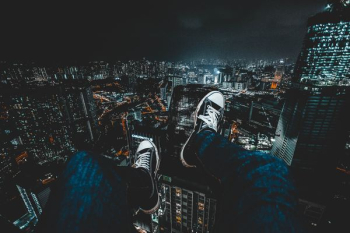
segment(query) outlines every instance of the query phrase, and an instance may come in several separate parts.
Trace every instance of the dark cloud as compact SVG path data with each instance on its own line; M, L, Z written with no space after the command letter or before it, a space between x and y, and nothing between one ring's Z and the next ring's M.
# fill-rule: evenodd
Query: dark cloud
M186 29L199 29L204 26L203 25L202 19L198 17L188 16L181 16L180 15L179 20L182 26Z
M296 57L301 46L306 29L306 22L308 17L322 10L326 0L288 0L212 1L200 1L117 1L114 5L92 4L69 4L57 3L51 6L30 3L26 5L17 4L13 6L0 6L0 27L2 31L0 38L0 59L21 59L34 60L129 59L145 57L153 59L167 59L171 60L188 59L203 57L222 57L235 58L239 57L258 58Z

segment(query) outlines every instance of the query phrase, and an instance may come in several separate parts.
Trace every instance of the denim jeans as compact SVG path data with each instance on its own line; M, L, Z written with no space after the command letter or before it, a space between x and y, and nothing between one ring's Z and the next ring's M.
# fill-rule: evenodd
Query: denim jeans
M297 203L294 186L287 166L281 160L264 153L247 151L229 142L221 136L211 131L203 131L197 135L195 143L197 153L205 168L220 180L222 185L222 198L216 225L216 232L303 232L297 214ZM110 162L88 152L80 152L72 158L58 184L57 188L51 197L38 226L37 232L131 232L131 216L128 206L133 201L127 200L126 183L134 187L148 188L143 174L137 169L126 167L116 167ZM138 203L133 203L136 207Z
M268 154L254 151L248 151L230 142L220 135L208 130L198 134L196 138L195 146L199 158L207 170L221 181L223 191L222 194L221 208L216 224L216 232L302 232L303 230L297 212L297 206L296 191L288 168L285 163L281 160Z
M146 182L142 171L129 167L116 167L113 162L89 152L82 151L74 155L68 163L66 168L57 185L53 190L47 205L44 210L35 232L74 233L121 232L133 232L131 219L130 202L127 193L127 184L133 184L142 188L144 182Z

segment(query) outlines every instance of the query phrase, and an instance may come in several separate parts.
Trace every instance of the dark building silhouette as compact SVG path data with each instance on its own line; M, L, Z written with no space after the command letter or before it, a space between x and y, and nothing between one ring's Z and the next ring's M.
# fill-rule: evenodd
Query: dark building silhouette
M273 146L271 153L276 156L282 158L288 165L312 171L334 168L336 163L344 151L347 138L347 130L349 126L348 120L350 116L348 110L350 106L349 93L349 87L316 87L301 85L297 89L296 87L288 92L286 101L281 114L276 132L276 140Z
M286 102L281 114L276 133L276 140L271 151L274 155L283 159L288 165L312 171L336 168L335 164L343 152L347 137L350 116L348 110L350 106L349 76L350 56L350 8L346 1L334 2L327 5L325 11L310 18L308 22L308 31L305 37L304 44L297 62L292 88L287 94Z
M303 46L297 61L291 87L286 94L286 100L280 116L276 132L275 141L271 153L282 159L290 166L298 189L299 203L299 212L310 232L337 232L347 227L348 221L343 217L343 213L348 210L348 195L349 185L339 178L337 167L341 158L345 156L345 145L349 136L350 102L350 84L349 80L350 54L350 14L349 1L339 1L329 1L324 11L311 17L308 22L308 30L304 40Z

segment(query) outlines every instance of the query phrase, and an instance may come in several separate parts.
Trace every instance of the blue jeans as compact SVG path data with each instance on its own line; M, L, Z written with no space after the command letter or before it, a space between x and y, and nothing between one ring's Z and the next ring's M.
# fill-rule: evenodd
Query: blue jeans
M45 208L35 232L74 233L121 232L133 232L132 227L129 195L127 195L127 184L134 184L142 189L142 182L146 182L142 171L129 167L117 167L110 161L102 157L89 152L82 151L74 155L68 163L66 168L57 185L54 189L47 205Z
M297 203L294 186L287 167L281 160L264 153L247 151L229 142L221 136L211 131L204 131L197 135L195 145L198 155L206 170L220 179L222 186L222 199L216 225L216 232L301 232L302 228L296 212L297 208ZM38 232L130 232L132 224L128 204L125 181L137 187L144 185L144 175L129 167L115 167L110 162L106 162L102 159L87 152L80 152L73 157L69 163L43 215L38 227Z
M230 142L222 136L210 131L203 131L197 135L195 145L197 152L199 158L207 170L221 181L223 191L221 205L220 215L217 219L216 228L216 232L303 232L300 220L297 214L297 204L296 191L288 168L285 163L281 160L268 154L254 151L248 151Z

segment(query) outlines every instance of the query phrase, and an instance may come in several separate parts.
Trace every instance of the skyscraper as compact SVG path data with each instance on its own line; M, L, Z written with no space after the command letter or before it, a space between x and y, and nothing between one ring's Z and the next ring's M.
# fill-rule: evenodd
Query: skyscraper
M160 226L160 232L211 232L214 226L217 206L217 200L211 197L210 192L207 186L198 185L194 183L174 177L163 176L159 183L161 183L162 201L160 209L157 216L157 221Z
M342 79L350 77L350 5L348 0L330 0L324 11L309 18L308 23L308 29L304 41L303 46L296 65L295 74L293 81L304 83L309 82L319 85L337 85Z
M301 52L297 61L292 87L287 94L287 98L280 117L276 133L276 139L271 152L275 156L282 158L288 165L310 171L325 170L335 168L335 164L344 150L349 127L350 87L349 83L350 73L350 12L349 1L329 1L324 11L311 17L308 22L308 29Z
M78 133L81 140L87 143L93 141L97 134L97 126L95 108L90 88L70 83L72 84L52 87L36 87L33 89L27 89L9 90L8 94L4 89L4 95L8 95L10 100L9 105L9 120L13 123L18 143L24 146L37 162L51 161L59 158L63 158L69 155L75 150L75 146L73 142L75 134Z
M172 91L176 86L183 85L183 78L178 76L170 76L167 78L169 79L167 80L172 82Z
M296 167L310 170L321 169L332 164L334 169L336 163L345 147L347 132L349 115L347 112L350 103L349 98L349 87L320 87L300 86L300 90L296 88L291 90L287 94L287 98L281 114L276 132L276 140L273 146L271 153L276 156L281 158L289 165ZM308 88L304 91L302 88Z

